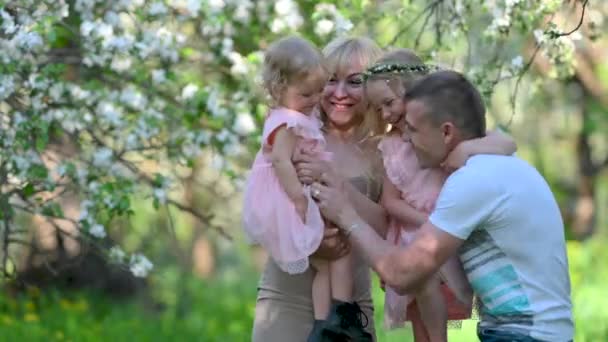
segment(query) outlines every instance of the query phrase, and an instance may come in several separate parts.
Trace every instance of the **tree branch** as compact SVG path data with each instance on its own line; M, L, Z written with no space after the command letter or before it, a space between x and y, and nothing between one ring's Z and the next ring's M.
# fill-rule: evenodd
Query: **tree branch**
M575 28L570 31L566 33L563 33L557 34L551 38L557 38L570 35L579 30L583 23L584 19L585 11L587 3L588 5L588 0L586 0L583 2L582 9L582 13L578 24Z
M389 43L388 46L391 46L395 44L401 35L405 34L407 32L414 26L417 21L421 19L424 14L430 10L431 10L440 3L444 1L445 0L435 0L434 2L430 4L417 15L415 19L397 33Z

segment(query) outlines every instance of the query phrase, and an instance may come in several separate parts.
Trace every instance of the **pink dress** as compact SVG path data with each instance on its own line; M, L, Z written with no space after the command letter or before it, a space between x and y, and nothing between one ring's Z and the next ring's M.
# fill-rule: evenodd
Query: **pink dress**
M448 175L440 169L422 169L419 165L414 151L410 143L405 141L399 136L394 134L386 136L379 144L387 177L401 193L402 199L418 210L430 214L434 208L436 200ZM448 311L448 319L455 320L469 318L471 313L472 301L472 290L467 280L461 264L456 256L449 259L440 269L440 275L443 281L442 292L437 294L446 296ZM387 328L392 329L402 327L407 320L412 320L413 296L408 295L402 296L397 294L394 290L387 286L385 290L385 324ZM400 221L390 218L387 240L403 246L408 244L413 238L418 226L404 224Z
M328 158L328 153L324 151L325 142L321 129L321 123L315 115L307 116L301 113L284 108L277 108L270 111L264 125L261 150L258 152L247 180L244 196L243 225L247 238L253 243L261 245L281 269L290 274L295 274L305 272L309 265L309 256L318 249L323 236L324 222L316 202L311 198L309 186L303 186L303 190L308 202L308 206L304 223L297 212L295 206L281 185L270 160L270 156L273 133L282 125L293 131L298 138L296 148L305 149L318 153L321 158Z

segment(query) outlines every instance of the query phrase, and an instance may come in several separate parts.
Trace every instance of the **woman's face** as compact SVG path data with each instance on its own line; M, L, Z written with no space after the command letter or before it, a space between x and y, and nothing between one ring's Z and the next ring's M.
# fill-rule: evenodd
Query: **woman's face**
M390 86L388 80L380 79L368 81L366 88L366 94L372 107L382 115L382 119L388 124L402 131L404 130L405 104L402 93L404 92L398 81L393 83L393 87Z
M324 88L321 99L321 106L328 118L330 125L335 128L346 130L354 127L361 122L364 114L369 106L364 96L363 77L364 67L359 63L352 63L349 67L343 68L330 76Z

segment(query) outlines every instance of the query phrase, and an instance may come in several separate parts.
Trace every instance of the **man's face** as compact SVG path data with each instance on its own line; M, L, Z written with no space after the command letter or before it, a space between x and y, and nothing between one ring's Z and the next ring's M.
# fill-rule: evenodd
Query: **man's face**
M438 125L433 123L429 115L430 108L422 101L418 100L409 100L406 105L405 132L411 143L421 167L426 168L438 167L443 162L454 145L454 127L452 123L446 122Z

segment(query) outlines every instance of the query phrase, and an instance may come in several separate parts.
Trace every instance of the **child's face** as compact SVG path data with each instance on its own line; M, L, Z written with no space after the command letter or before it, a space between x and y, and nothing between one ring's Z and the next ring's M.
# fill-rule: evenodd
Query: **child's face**
M373 107L382 114L382 117L385 122L402 131L404 131L405 104L403 100L404 89L399 82L394 82L390 84L394 87L389 86L389 82L385 80L373 80L368 82L366 87L367 95Z
M319 103L321 93L326 82L327 78L326 72L322 69L320 69L308 74L308 76L302 79L293 80L284 90L281 95L279 103L282 106L292 110L300 112L308 116Z

